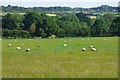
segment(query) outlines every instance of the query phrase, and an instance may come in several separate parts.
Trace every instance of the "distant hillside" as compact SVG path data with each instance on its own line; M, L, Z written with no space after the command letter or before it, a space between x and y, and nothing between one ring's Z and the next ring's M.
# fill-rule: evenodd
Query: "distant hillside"
M114 7L106 5L101 5L103 6L93 8L89 8L96 11L98 11L109 12L113 12L118 11L118 7Z
M30 11L45 12L72 12L83 11L98 12L117 12L119 8L118 7L114 7L106 5L103 5L99 7L87 8L83 8L77 7L79 8L64 7L56 6L58 7L31 7L27 8L25 7L13 6L9 5L7 6L0 6L2 7L2 11L5 12L23 12Z

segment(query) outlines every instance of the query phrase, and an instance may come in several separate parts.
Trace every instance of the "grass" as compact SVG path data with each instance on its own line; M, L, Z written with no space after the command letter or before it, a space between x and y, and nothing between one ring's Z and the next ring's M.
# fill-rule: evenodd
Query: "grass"
M17 39L19 40L13 39L3 39L2 43L3 51L2 53L3 57L3 78L117 78L118 76L118 37L89 37L85 38L70 38L50 39L30 39L32 40L26 39ZM99 51L95 52L91 51L89 47L89 45L93 45ZM31 50L30 52L26 52L24 51L28 48L32 49ZM67 44L67 48L63 46L64 42L65 40ZM16 50L16 48L17 46L21 46L21 50ZM83 53L82 49L84 47L88 50L84 52ZM9 44L13 44L12 45L11 47L6 46ZM107 40L102 40L105 38L107 38ZM41 45L41 47L38 47L38 45ZM23 43L25 45L20 45ZM70 41L71 39L71 43Z

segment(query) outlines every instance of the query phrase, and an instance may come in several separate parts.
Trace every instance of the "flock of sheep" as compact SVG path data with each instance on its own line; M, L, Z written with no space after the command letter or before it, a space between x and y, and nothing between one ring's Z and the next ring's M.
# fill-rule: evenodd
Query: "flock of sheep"
M96 51L98 50L94 47L90 45L89 47L90 47L92 51ZM82 51L86 51L87 49L86 48L82 48ZM68 45L65 43L64 46L65 47Z
M92 51L97 51L97 49L90 45L89 47L90 47ZM16 50L20 50L22 48L18 46L17 48L16 46ZM30 48L28 48L24 51L27 52L31 51L30 50ZM82 48L82 51L86 51L87 49L86 48ZM13 45L9 44L8 43L8 47L11 47ZM65 42L64 47L67 47L67 44ZM41 45L38 45L38 47L41 47Z
M89 46L92 51L97 51L97 49L91 45ZM65 48L67 45L65 39L64 42L65 43L64 46ZM86 51L87 49L86 48L82 48L82 51ZM106 40L108 39L104 39L102 40ZM84 40L83 38L82 40ZM89 39L88 38L88 40L89 40ZM71 40L70 41L71 43Z
M89 47L91 50L92 51L97 51L97 49L91 45L89 45ZM16 50L21 50L21 48L22 47L18 46L17 45ZM66 40L64 40L64 45L62 46L67 47ZM31 51L30 50L30 48L28 48L24 51L27 52ZM87 49L86 48L82 48L82 51L86 51ZM8 43L8 47L11 47L13 45L9 44ZM38 47L41 47L41 45L38 45ZM20 45L25 45L23 43ZM108 39L104 39L102 40L106 40ZM17 42L16 39L15 42ZM82 40L84 40L83 38ZM89 40L89 39L88 38L88 40ZM71 43L71 40L70 41Z
M97 51L97 49L90 45L91 46L89 46L92 51ZM86 48L82 48L82 51L86 51L87 49Z
M16 47L16 50L21 50L21 47L17 46L19 47ZM25 52L29 52L30 50L28 47L25 51ZM11 47L13 45L9 44L8 43L8 47ZM22 43L22 45L23 45L23 44Z

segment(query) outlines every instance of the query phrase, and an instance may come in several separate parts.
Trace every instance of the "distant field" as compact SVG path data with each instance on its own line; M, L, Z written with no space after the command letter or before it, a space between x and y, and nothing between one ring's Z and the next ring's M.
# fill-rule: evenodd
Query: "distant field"
M98 38L92 37L84 38L80 37L82 38L70 38L50 39L3 39L2 43L3 53L2 51L3 61L3 78L117 78L118 76L118 37L96 37ZM89 45L93 45L99 51L95 52L90 50ZM21 47L21 50L16 50L17 45ZM24 51L28 48L32 49L29 51L31 52L26 52ZM86 51L82 51L82 49L83 47L87 49ZM66 41L67 47L65 47L63 46ZM13 44L12 45L11 47L6 46L9 44ZM41 45L41 47L38 47L38 45ZM106 40L103 39L108 39Z

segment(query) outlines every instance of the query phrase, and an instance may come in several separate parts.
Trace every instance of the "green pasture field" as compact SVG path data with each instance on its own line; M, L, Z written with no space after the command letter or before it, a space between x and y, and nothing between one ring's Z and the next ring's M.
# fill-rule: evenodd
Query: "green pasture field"
M2 70L2 74L3 78L117 78L118 76L118 37L88 37L84 38L80 37L78 38L68 38L48 39L3 39L2 42L2 61L3 61L2 65L3 69ZM89 44L90 45L94 46L97 50L98 51L91 51L90 47L89 49ZM21 50L16 50L17 45L21 47ZM26 52L24 51L28 48L30 48L30 52ZM82 51L82 48L86 48L87 49L86 51ZM8 48L8 44L10 44L13 46L9 47ZM64 43L68 44L66 45L68 46L64 47ZM38 47L38 45L41 45L41 47ZM103 40L106 39L108 40Z

